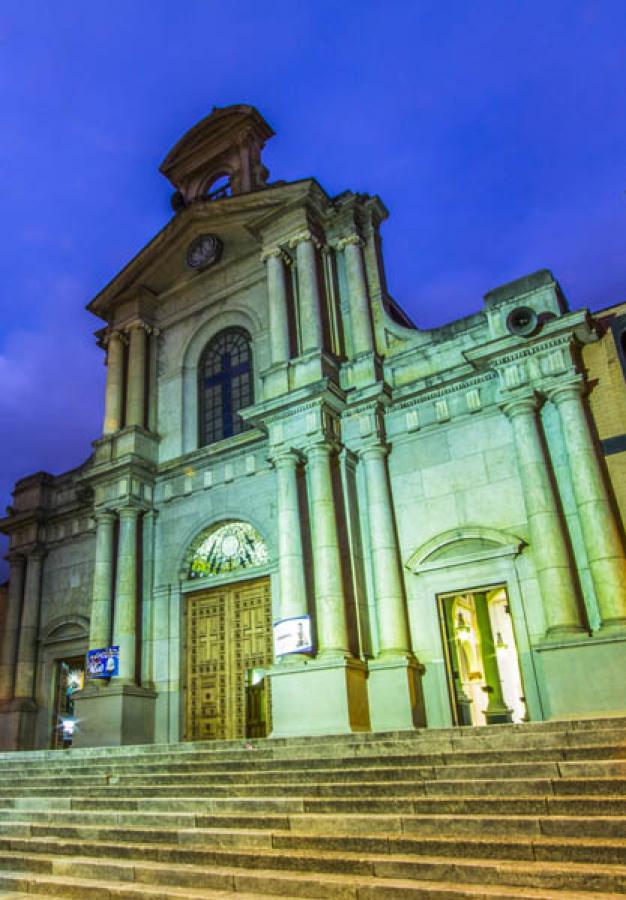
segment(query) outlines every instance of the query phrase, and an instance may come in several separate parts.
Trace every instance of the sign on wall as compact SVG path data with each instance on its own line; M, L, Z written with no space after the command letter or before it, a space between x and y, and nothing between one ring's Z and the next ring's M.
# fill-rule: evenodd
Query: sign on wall
M284 619L277 622L273 625L274 637L274 648L275 658L292 653L305 653L313 650L311 634L311 620L309 615Z
M107 648L87 651L87 678L107 678L119 675L119 645Z

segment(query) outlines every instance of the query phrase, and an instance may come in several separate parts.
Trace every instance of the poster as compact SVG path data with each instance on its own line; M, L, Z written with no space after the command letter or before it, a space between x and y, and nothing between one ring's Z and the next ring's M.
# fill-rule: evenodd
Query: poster
M119 645L107 648L88 651L87 658L87 678L107 678L119 675Z
M310 616L303 616L284 619L274 624L274 648L275 658L292 653L304 653L313 651L311 635L311 621Z

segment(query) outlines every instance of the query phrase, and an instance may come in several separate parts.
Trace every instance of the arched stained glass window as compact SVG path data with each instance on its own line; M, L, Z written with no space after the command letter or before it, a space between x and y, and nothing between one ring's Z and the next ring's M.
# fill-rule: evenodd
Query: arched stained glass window
M239 410L253 403L252 359L249 335L242 328L230 328L219 333L212 339L203 352L199 366L199 444L203 446L240 433L250 426L239 416Z
M243 569L265 565L269 559L267 546L262 537L252 526L244 522L229 522L201 535L191 548L188 577L193 578L221 575Z

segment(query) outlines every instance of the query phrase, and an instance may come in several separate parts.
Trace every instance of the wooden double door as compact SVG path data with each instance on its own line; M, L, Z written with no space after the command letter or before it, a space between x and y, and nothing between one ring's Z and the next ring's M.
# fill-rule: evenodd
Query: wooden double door
M187 740L220 740L265 736L270 730L270 708L269 679L265 674L273 660L271 599L269 578L262 578L190 594L187 598L186 617L186 711L185 736Z

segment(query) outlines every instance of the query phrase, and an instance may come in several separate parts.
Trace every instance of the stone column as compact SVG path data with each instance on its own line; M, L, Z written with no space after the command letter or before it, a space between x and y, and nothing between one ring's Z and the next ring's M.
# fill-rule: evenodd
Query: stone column
M477 629L479 635L484 678L487 686L488 703L485 713L487 724L495 724L509 722L511 718L511 711L506 707L502 691L502 687L491 623L486 595L482 593L475 593L473 596L476 615Z
M380 444L362 449L359 454L364 465L367 500L367 516L378 626L379 652L380 657L406 655L409 651L409 639L404 590L400 564L386 461L387 448Z
M537 415L537 400L533 397L526 397L508 403L502 409L512 423L520 480L523 489L533 557L540 585L547 628L547 637L557 637L584 632L572 569L572 565L564 534L564 526L549 473L549 463L544 450Z
M549 395L559 413L579 519L593 583L599 607L602 629L626 628L626 558L622 541L586 416L582 395L583 385L579 382L555 388Z
M144 323L138 322L132 325L130 329L128 372L128 382L126 412L126 426L145 426L145 392L146 370L147 329Z
M151 432L156 433L158 424L157 421L157 376L158 352L158 340L160 332L157 328L152 328L148 340L149 361L148 366L149 377L148 382L148 416L147 427Z
M8 596L8 602L4 630L0 647L0 701L13 699L19 626L23 600L26 559L20 555L10 555L9 560L10 570Z
M300 327L301 353L322 349L322 339L321 296L316 250L318 243L310 231L306 231L290 240L290 247L296 247L296 255L298 279L298 303Z
M351 331L354 356L372 353L374 349L374 342L368 291L362 250L363 242L359 235L353 234L341 239L336 248L344 253L349 299Z
M155 603L153 595L155 533L158 513L155 509L144 512L142 534L143 545L142 600L143 605L142 618L143 629L141 636L141 685L152 685L154 681L153 654L153 647L155 627Z
M109 646L111 639L111 620L113 593L114 529L116 516L112 511L104 511L96 514L96 540L93 589L91 611L89 645L90 649L102 649Z
M299 457L296 452L289 450L274 457L273 461L277 472L278 492L278 525L280 600L280 615L282 619L308 615L306 592L300 515L298 498L297 471Z
M113 638L113 644L119 646L120 661L119 666L119 681L133 685L136 680L136 633L137 611L137 529L140 510L135 507L124 507L119 510L120 522L117 568Z
M34 698L35 673L37 659L37 644L40 614L42 569L45 553L42 549L36 548L28 555L21 622L18 648L14 695L16 699L25 699L29 700Z
M122 424L123 400L124 347L125 339L119 331L113 331L108 335L107 346L107 372L105 398L105 411L103 433L107 435L117 432Z
M306 449L311 517L314 569L315 598L318 642L318 657L349 657L344 591L331 469L332 446L323 442Z
M266 251L261 258L266 262L269 306L269 323L271 360L272 366L287 362L290 357L290 340L289 333L288 300L286 257L284 253L279 247Z

